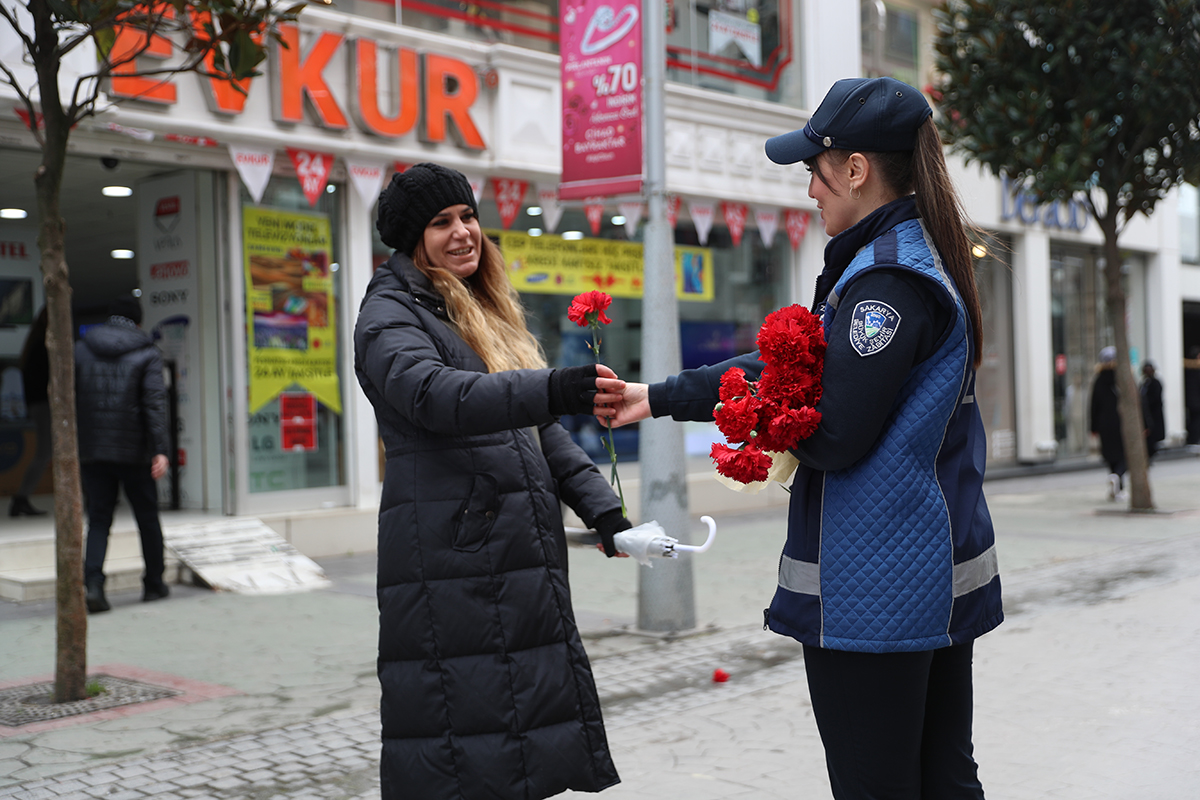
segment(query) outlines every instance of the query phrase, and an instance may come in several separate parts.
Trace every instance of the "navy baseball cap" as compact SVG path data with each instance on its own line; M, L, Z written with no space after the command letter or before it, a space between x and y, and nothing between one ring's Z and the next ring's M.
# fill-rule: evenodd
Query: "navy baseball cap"
M915 148L918 129L933 112L921 92L910 85L889 77L867 79L857 78L839 80L831 88L804 128L768 139L765 146L767 156L775 163L792 164L810 159L827 149L841 149L868 152L884 152L910 150Z

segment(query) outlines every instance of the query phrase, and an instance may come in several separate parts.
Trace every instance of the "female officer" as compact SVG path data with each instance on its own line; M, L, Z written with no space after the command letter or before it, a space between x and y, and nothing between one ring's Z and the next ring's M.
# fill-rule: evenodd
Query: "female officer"
M547 370L537 342L527 329L499 251L481 232L474 193L463 174L426 162L395 176L380 198L377 229L395 254L376 271L362 303L355 331L355 370L361 386L374 407L387 458L379 516L377 591L380 611L379 676L382 688L382 796L387 800L453 800L459 798L542 798L569 790L598 791L619 781L608 750L595 686L573 617L560 500L605 538L611 556L613 533L629 527L616 494L555 419L562 414L591 412L593 402L617 401L622 384L606 366Z
M973 390L982 342L981 318L964 215L947 171L931 110L919 91L891 78L841 80L833 86L805 128L767 140L766 155L779 164L805 163L829 241L812 308L823 320L827 344L817 431L792 451L801 463L792 482L788 533L766 626L802 641L811 696L835 798L983 798L971 747L973 639L999 625L1003 617L992 526L982 491L986 441ZM619 424L669 414L678 420L711 420L721 375L730 367L743 367L753 381L763 366L752 353L717 365L684 372L652 385L628 383L621 404L594 412Z

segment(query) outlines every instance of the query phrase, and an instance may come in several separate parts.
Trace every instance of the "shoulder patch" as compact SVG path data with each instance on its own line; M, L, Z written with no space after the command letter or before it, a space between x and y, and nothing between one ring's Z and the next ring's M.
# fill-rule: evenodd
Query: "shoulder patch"
M881 351L893 340L901 320L900 316L892 307L880 301L868 300L859 302L853 310L849 334L850 343L858 354L864 357L876 354Z

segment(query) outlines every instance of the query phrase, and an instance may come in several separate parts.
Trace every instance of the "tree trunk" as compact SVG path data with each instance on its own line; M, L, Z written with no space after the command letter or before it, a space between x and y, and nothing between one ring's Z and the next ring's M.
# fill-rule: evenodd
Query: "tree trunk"
M87 619L83 586L83 536L81 490L76 430L72 293L65 253L65 223L61 216L60 195L72 119L63 110L58 89L59 61L56 50L58 41L48 2L30 2L29 9L34 20L34 61L43 108L42 161L35 176L39 221L38 241L48 314L47 345L50 367L50 393L56 533L56 654L54 703L86 699L86 671Z
M1109 211L1101 222L1104 237L1106 301L1110 319L1113 326L1117 357L1115 372L1121 433L1125 456L1129 489L1130 509L1136 511L1149 511L1154 509L1148 474L1148 454L1144 434L1145 428L1138 389L1132 370L1126 320L1127 297L1121 280L1122 262L1118 245L1115 204L1110 202Z

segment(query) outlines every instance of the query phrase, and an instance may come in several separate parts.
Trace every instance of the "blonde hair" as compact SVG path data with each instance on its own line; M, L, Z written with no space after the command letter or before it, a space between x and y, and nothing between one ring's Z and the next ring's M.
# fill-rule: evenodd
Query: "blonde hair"
M445 302L449 317L459 335L482 359L490 372L527 368L544 368L546 362L539 343L526 326L525 315L517 294L508 278L503 257L498 248L487 236L482 236L479 266L472 275L464 279L433 265L426 252L423 239L419 240L413 252L412 259L417 268L426 275Z

